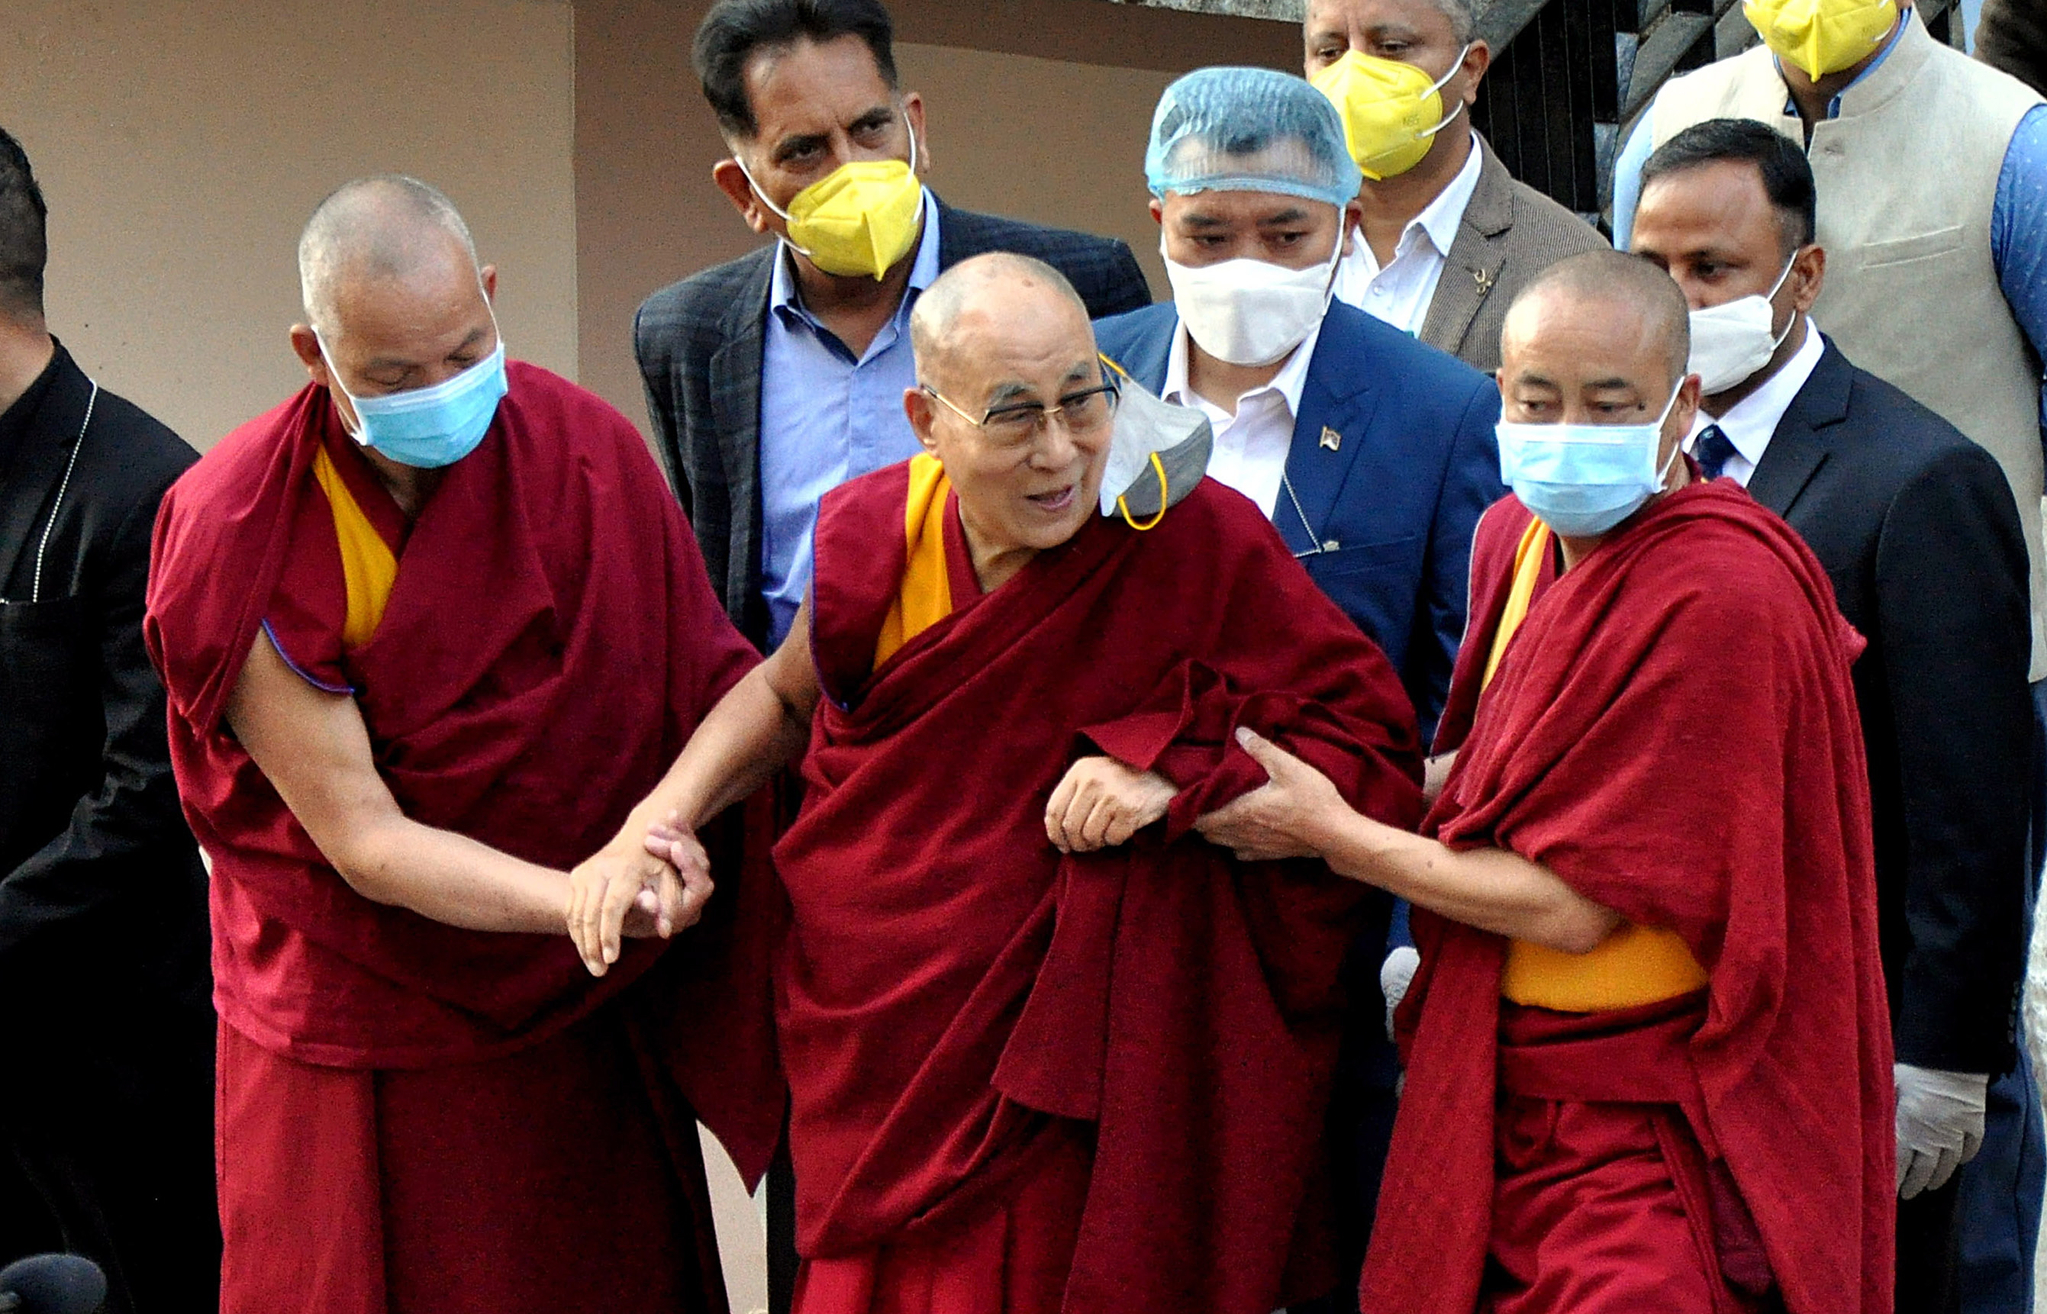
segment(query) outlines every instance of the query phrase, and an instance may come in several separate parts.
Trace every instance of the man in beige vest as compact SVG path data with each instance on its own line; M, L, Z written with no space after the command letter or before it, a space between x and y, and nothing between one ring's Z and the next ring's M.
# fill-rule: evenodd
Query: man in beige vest
M1498 369L1500 332L1508 304L1537 273L1563 258L1607 245L1595 229L1561 205L1515 179L1465 118L1491 59L1488 45L1475 37L1472 0L1309 0L1304 27L1306 75L1329 96L1345 119L1350 148L1364 173L1360 234L1338 268L1335 296L1489 373Z
M2043 645L2041 346L2047 329L2047 107L2032 89L1935 41L1914 11L1891 0L1821 0L1813 7L1749 0L1746 12L1766 43L1665 85L1618 162L1615 190L1615 239L1628 247L1643 162L1652 150L1693 124L1719 116L1760 120L1804 145L1818 186L1817 240L1828 252L1827 279L1811 316L1850 358L1942 416L1997 457L2021 510L2031 568L2032 646L2030 669L2039 720L2047 655ZM2023 1181L2012 1158L2036 1113L2021 1072L1992 1092L1987 1131L1972 1110L1956 1110L1966 1136L1986 1135L1984 1161L1959 1178L1963 1191L2004 1163L2002 1222L1957 1207L1955 1186L1900 1205L1898 1311L2020 1305L2039 1214L2039 1176ZM1899 1062L1946 1070L1937 1042L1901 1026L1896 1037ZM2031 869L2038 871L2038 820Z

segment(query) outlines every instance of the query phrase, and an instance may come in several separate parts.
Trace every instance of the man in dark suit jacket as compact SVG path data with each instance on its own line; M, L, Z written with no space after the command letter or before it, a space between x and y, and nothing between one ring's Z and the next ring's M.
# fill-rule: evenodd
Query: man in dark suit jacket
M1258 503L1319 586L1393 660L1415 706L1426 743L1442 707L1464 624L1471 539L1478 517L1502 492L1494 435L1500 393L1484 374L1329 295L1330 272L1357 230L1359 175L1332 105L1298 78L1262 70L1206 68L1168 87L1155 118L1146 167L1176 301L1097 322L1097 345L1113 363L1154 393L1206 412L1215 436L1208 474ZM1394 905L1380 895L1345 967L1353 1005L1340 1063L1331 1121L1340 1225L1351 1262L1361 1260L1391 1127L1398 1064L1384 1032L1385 1006L1378 979Z
M1474 104L1492 52L1477 34L1472 0L1311 0L1304 15L1305 72L1312 80L1347 57L1409 64L1433 82L1441 76L1439 129L1418 161L1396 172L1374 169L1359 189L1363 213L1358 240L1338 271L1337 296L1490 374L1500 365L1500 336L1507 309L1521 289L1546 267L1569 256L1608 246L1594 227L1550 198L1513 178L1481 136L1458 118ZM1332 92L1359 97L1360 122L1386 123L1385 84L1374 80L1332 84ZM1363 155L1386 145L1352 138L1353 150ZM1400 115L1401 132L1424 127Z
M91 381L47 331L41 310L46 218L42 199L19 143L0 130L0 1136L36 1197L1 1207L0 1264L30 1250L65 1247L95 1259L111 1278L110 1310L143 1314L208 1309L215 1304L220 1244L213 1199L211 1116L213 1043L205 875L180 813L167 753L165 696L144 651L141 624L152 529L161 494L197 455L159 422Z
M914 380L906 323L917 293L946 268L982 251L1004 250L1038 257L1062 271L1097 316L1148 305L1150 292L1126 243L953 209L926 192L921 207L908 197L927 158L922 99L897 88L889 15L876 0L720 0L697 29L693 60L734 156L715 167L714 179L753 230L781 241L655 292L637 313L634 339L658 446L695 528L709 573L736 624L758 645L780 641L806 584L816 498L840 481L905 458L918 451L902 409L902 390ZM871 269L818 246L825 223L859 231Z
M1988 1082L2014 1065L2013 1016L2023 951L2026 832L2031 769L2027 565L2018 511L1994 459L1947 422L1849 361L1806 320L1824 277L1825 253L1812 242L1814 186L1803 152L1764 125L1712 119L1672 138L1645 165L1631 248L1672 272L1694 307L1692 367L1707 392L1690 450L1708 476L1737 478L1802 534L1828 571L1843 613L1870 642L1854 671L1870 772L1881 939L1897 1062L1899 1171L1898 1310L1954 1309L1954 1173L1982 1143Z

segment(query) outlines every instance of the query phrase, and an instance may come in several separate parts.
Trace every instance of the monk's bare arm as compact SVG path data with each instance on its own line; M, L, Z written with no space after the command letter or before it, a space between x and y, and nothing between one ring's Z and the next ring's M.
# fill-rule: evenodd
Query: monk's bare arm
M566 874L516 859L465 837L407 819L375 767L367 731L354 698L315 689L290 670L265 633L259 632L225 711L229 726L324 856L356 893L376 903L402 907L443 923L480 931L554 933L561 929L568 892Z
M599 976L619 957L622 921L641 890L657 890L666 927L672 896L660 888L662 867L678 873L686 886L710 892L709 860L693 833L724 810L750 796L804 751L820 692L810 651L807 603L799 610L789 637L776 651L739 681L706 716L661 782L631 813L612 842L572 872L567 926L589 970Z
M1270 782L1195 823L1206 837L1246 858L1321 857L1336 874L1376 886L1439 914L1485 930L1570 953L1588 953L1622 924L1618 913L1583 896L1544 866L1499 848L1454 851L1439 842L1391 827L1353 811L1320 772L1268 742L1244 731L1246 749L1266 768Z
M704 718L667 774L622 828L618 843L639 850L649 828L658 824L693 832L732 805L746 799L797 757L807 745L816 704L821 696L808 640L807 601L798 613L789 637L763 662L741 679Z
M1619 927L1622 919L1611 910L1583 896L1542 865L1500 848L1455 851L1434 840L1396 829L1344 808L1348 816L1332 817L1318 850L1334 872L1378 887L1436 913L1491 932L1569 953L1588 953Z

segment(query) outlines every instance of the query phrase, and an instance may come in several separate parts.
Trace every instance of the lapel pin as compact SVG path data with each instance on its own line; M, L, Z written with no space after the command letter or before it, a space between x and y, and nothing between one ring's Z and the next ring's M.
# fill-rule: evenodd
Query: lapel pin
M1332 452L1339 452L1343 436L1332 428L1325 426L1321 432L1319 440L1319 447Z
M1478 293L1482 296L1486 295L1494 285L1495 279L1493 274L1482 268L1471 271L1474 278Z

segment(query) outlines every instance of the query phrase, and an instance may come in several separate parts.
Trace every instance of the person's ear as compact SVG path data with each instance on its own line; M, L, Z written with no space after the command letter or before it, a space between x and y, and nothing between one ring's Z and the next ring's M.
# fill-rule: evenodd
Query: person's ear
M1465 53L1461 68L1466 80L1462 98L1468 109L1475 104L1479 86L1490 66L1491 52L1489 44L1482 39L1474 39Z
M914 434L925 452L936 455L937 445L934 431L935 409L932 398L917 385L905 390L904 399L905 413Z
M1345 206L1343 218L1343 231L1340 245L1344 254L1348 255L1361 232L1363 209L1361 200L1354 198Z
M916 144L917 174L921 177L927 175L931 164L930 144L926 135L924 105L919 94L915 92L908 92L903 95L903 111Z
M1163 228L1163 206L1161 200L1155 197L1149 200L1148 211L1156 224Z
M486 298L494 306L497 287L497 271L494 265L486 264L479 271L480 282Z
M736 159L728 157L715 164L712 170L713 183L726 195L747 225L757 234L768 234L775 231L771 214L760 201L746 175Z
M1793 306L1801 313L1808 313L1816 302L1824 283L1826 258L1824 248L1816 244L1809 244L1793 258L1792 273Z
M1702 400L1702 377L1696 374L1687 374L1678 387L1676 400L1672 408L1671 419L1676 422L1675 428L1678 442L1682 442L1685 435L1689 433Z
M332 388L332 381L317 336L309 324L298 323L291 326L288 336L294 354L301 360L313 382L321 386Z

